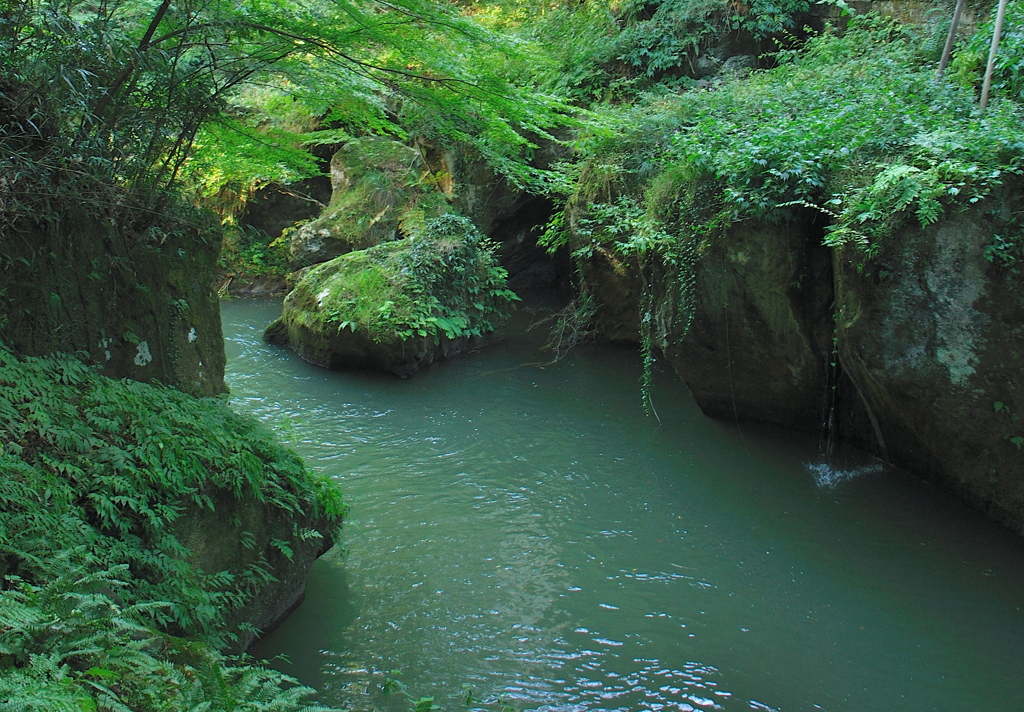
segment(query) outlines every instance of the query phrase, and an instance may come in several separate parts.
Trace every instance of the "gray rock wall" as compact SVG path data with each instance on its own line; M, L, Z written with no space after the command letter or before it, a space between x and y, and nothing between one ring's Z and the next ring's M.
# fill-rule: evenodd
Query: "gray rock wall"
M822 230L810 220L789 225L737 225L722 237L699 242L693 267L692 300L679 297L680 269L663 265L649 271L653 276L655 341L707 416L763 422L820 434L841 424L846 438L943 488L1011 530L1024 534L1024 413L1024 291L1020 266L1013 259L1024 236L1014 220L1024 200L1009 191L960 213L948 213L940 223L922 229L914 223L888 239L871 261L851 246L833 252L821 246ZM589 291L600 299L608 337L639 340L643 283L638 266L596 252L584 270ZM1006 260L994 255L999 244Z
M174 386L193 395L211 395L225 391L223 380L225 359L218 301L213 289L215 263L220 249L219 232L199 227L187 233L136 235L125 228L84 215L68 215L57 229L26 226L3 235L0 251L0 339L21 355L44 355L57 351L77 354L101 367L103 375Z
M1010 528L1024 534L1024 455L1017 443L1024 446L1024 423L1017 422L1017 414L1024 409L1024 296L1015 267L991 262L984 255L996 234L1009 235L1014 229L1009 220L1014 208L1006 199L995 200L952 216L929 228L910 227L884 244L880 256L861 266L862 258L851 250L841 250L835 257L838 344L841 364L867 404L882 452L889 460L942 486Z

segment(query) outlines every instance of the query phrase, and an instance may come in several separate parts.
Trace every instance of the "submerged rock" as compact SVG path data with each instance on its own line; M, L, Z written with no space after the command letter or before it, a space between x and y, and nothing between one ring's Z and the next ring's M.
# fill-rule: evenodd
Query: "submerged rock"
M430 220L411 237L347 254L308 269L285 300L282 316L268 327L264 337L272 343L289 345L306 360L331 369L355 368L381 370L406 378L436 360L490 343L505 319L507 306L518 297L506 287L507 274L494 258L494 246L481 235L469 219L453 214Z

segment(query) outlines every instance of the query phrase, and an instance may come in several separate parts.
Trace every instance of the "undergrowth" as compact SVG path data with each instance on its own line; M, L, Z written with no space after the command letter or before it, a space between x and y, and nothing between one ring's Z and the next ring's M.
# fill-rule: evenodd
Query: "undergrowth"
M198 570L173 532L191 508L211 508L218 490L297 516L311 513L335 527L346 509L333 482L309 473L296 455L281 448L257 424L233 413L218 399L196 399L172 389L104 378L70 356L19 359L0 345L0 682L0 697L11 710L298 710L307 691L282 675L245 663L232 663L216 652L238 635L226 625L226 613L243 604L274 578L264 558L238 572ZM334 532L295 531L299 538L330 536Z
M584 144L575 188L567 200L571 220L565 224L581 228L556 236L552 244L570 242L577 250L594 241L627 247L658 224L677 241L693 235L721 234L737 220L785 221L807 206L820 211L829 225L827 245L853 243L870 252L908 221L930 225L948 211L978 202L1024 165L1024 143L1018 130L1023 114L1014 103L996 101L984 115L977 110L970 89L936 79L933 65L920 56L921 36L893 21L869 16L855 19L843 35L827 32L809 41L803 51L779 54L781 66L721 86L715 91L651 97L644 103L607 113L605 125ZM623 229L622 214L640 229Z
M977 107L970 72L963 68L953 81L937 79L933 51L935 32L870 15L853 18L842 33L828 27L798 49L777 51L774 67L743 78L725 78L706 91L653 91L631 105L605 107L578 143L576 160L563 166L565 180L564 209L552 221L543 240L552 249L567 246L578 260L587 260L599 248L612 251L628 263L643 282L640 308L641 339L645 353L645 403L654 347L667 345L662 337L682 339L693 310L692 267L705 240L728 239L730 227L741 221L774 223L806 218L808 208L817 212L826 228L825 244L834 247L852 245L868 261L891 238L906 226L927 226L983 200L1024 169L1024 140L1019 129L1024 118L1022 107L1000 95L983 114ZM674 293L676 316L669 326L654 304L666 305L667 296L653 289ZM1016 94L1013 66L1002 67L1006 95ZM972 39L957 67L970 68L970 63Z

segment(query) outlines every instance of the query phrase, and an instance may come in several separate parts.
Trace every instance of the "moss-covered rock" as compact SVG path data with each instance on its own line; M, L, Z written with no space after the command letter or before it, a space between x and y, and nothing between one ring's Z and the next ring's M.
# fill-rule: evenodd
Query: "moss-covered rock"
M288 344L306 360L332 369L357 368L384 370L406 378L433 361L482 345L493 339L504 319L509 303L517 297L505 287L507 274L494 260L494 248L466 218L450 214L429 221L411 237L343 255L306 271L284 302L283 315L268 328L265 337L273 343Z
M144 231L84 212L66 215L60 222L44 226L20 222L9 229L0 241L0 339L21 355L44 355L59 351L79 354L111 377L172 385L196 396L224 392L223 376L225 359L219 307L213 286L221 233L213 226L180 225L165 232L156 226Z
M909 226L879 244L879 254L865 263L863 254L849 246L837 252L835 261L838 350L841 363L867 407L878 450L890 460L938 484L1017 532L1024 533L1024 428L1017 418L1024 409L1024 306L1017 263L1020 250L1016 220L1023 196L1018 187L928 227Z
M324 262L342 254L406 236L422 226L425 220L448 212L452 187L450 178L431 172L420 150L382 136L349 140L333 157L331 163L331 201L318 218L300 227L291 234L289 245L293 264L300 267Z
M168 633L198 637L224 649L243 650L258 628L269 629L299 601L311 562L331 544L345 507L333 482L307 471L297 455L280 447L253 421L234 414L220 400L195 398L174 389L103 377L73 357L19 359L0 345L0 498L0 572L41 586L73 570L76 576L122 568L131 573L116 595L123 605L162 603L145 611L146 621Z
M702 239L692 268L692 296L686 300L657 298L669 311L658 322L673 325L658 336L666 356L706 414L716 417L759 421L817 433L828 416L832 341L830 254L821 244L821 226L808 221L773 225L735 224L722 237ZM662 293L680 282L679 274L670 274L659 287ZM682 319L679 310L690 310Z

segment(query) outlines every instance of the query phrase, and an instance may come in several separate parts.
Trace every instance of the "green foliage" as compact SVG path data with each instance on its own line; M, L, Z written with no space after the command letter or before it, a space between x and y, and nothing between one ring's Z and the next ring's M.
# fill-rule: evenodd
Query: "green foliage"
M597 132L581 149L587 163L567 204L579 214L600 215L590 203L616 204L616 195L645 196L647 215L663 222L663 230L684 241L691 235L712 235L740 219L787 220L797 211L813 207L830 223L828 245L853 243L871 251L910 218L920 225L932 224L951 208L978 202L1003 182L1004 175L1020 173L1024 149L1018 129L1023 113L1009 103L995 104L983 117L975 109L970 92L935 80L934 68L920 60L918 35L892 21L863 16L854 20L845 34L826 33L809 41L803 51L784 54L779 67L722 85L717 91L650 97L645 103L613 112L607 122L620 128L615 132ZM577 235L576 246L590 238L585 230ZM602 193L613 198L594 201Z
M321 173L318 161L312 153L302 147L303 136L299 133L272 127L254 129L228 116L220 116L202 126L196 136L189 159L183 165L182 174L190 189L201 203L217 207L217 198L227 190L236 195L248 195L270 182L289 184ZM224 209L218 211L224 216Z
M695 61L729 36L758 41L796 30L797 18L812 5L808 0L754 0L748 4L723 0L630 0L623 3L595 0L565 4L541 0L500 0L471 6L474 18L521 39L534 50L528 62L508 66L506 71L583 105L634 98L639 91L667 84L683 86L694 83L688 78L698 75Z
M1024 99L1024 9L1015 3L1008 3L992 79L992 95L1011 98L1019 101ZM979 24L972 35L958 45L950 67L949 78L967 87L981 89L993 34L994 12L986 21Z
M230 226L225 231L221 254L217 264L224 276L246 279L267 276L283 276L290 272L289 253L286 236L272 238L261 231L247 226Z
M0 696L6 709L46 711L151 712L291 712L323 710L303 703L314 691L297 685L296 680L259 666L228 661L204 644L160 633L146 624L152 610L166 604L149 603L126 606L118 602L117 593L131 587L126 565L90 573L61 559L53 564L53 578L41 585L33 585L16 576L8 576L0 593Z
M350 253L312 269L297 285L297 291L315 298L308 311L337 329L366 330L375 341L419 337L452 339L480 336L491 331L505 318L508 304L519 297L506 288L507 273L494 258L494 245L484 238L468 218L449 214L428 221L408 238L384 243L366 250Z
M235 415L220 400L192 398L175 390L104 378L71 357L18 359L0 346L0 575L0 698L10 710L162 710L289 711L309 708L301 702L311 691L278 674L256 666L230 663L213 649L235 636L225 625L225 612L249 599L269 575L264 560L236 573L200 571L186 559L188 553L175 535L175 525L190 508L209 508L218 489L292 513L315 511L338 523L345 510L336 486L325 478L312 478L295 455L280 448L254 422ZM200 640L177 639L165 631L184 632Z
M119 596L125 602L166 601L167 605L146 612L151 624L196 635L219 645L232 638L234 632L224 629L224 610L243 604L267 577L266 562L259 560L240 572L202 572L186 560L187 553L174 532L174 524L188 508L211 508L217 491L252 499L288 513L317 512L338 523L344 510L334 486L310 475L296 455L282 449L253 422L233 414L221 401L196 399L175 390L100 377L72 358L19 359L0 349L0 422L3 517L0 521L0 570L33 581L49 580L54 551L71 550L95 568L130 564L133 577Z
M319 171L314 159L300 149L302 143L320 144L367 132L406 135L399 123L424 125L446 140L472 144L500 172L519 185L542 183L546 173L529 165L534 141L562 120L563 106L552 98L507 82L498 71L516 46L459 14L456 8L426 0L393 0L367 3L327 0L299 4L275 0L240 5L226 1L114 0L108 3L31 1L0 4L0 168L0 226L24 221L58 223L73 207L140 233L172 205L184 179L203 200L228 189L239 195L267 181L292 181ZM299 135L322 128L326 136L303 139Z
M757 40L795 29L796 16L809 10L809 0L754 0L747 5L721 0L715 3L704 0L658 0L654 2L636 0L625 7L626 26L610 50L614 58L650 77L685 66L729 31L744 31Z

